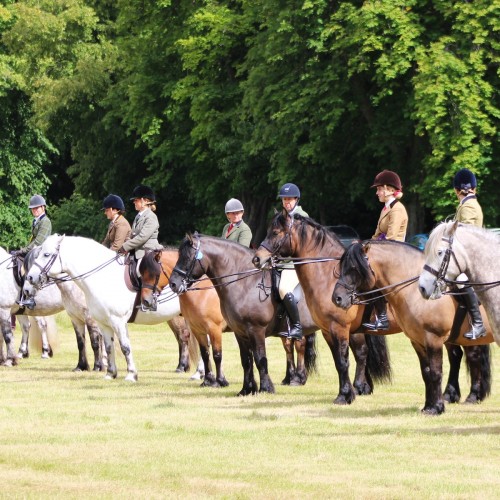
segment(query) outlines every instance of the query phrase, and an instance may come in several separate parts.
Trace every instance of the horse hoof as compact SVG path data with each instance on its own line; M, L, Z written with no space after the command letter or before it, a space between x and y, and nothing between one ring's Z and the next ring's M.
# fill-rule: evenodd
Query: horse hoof
M13 360L9 359L7 359L3 364L3 366L7 367L11 367L14 366Z
M43 352L41 356L42 359L49 359L50 356L49 355L47 352Z
M133 382L137 382L138 378L137 374L135 373L129 373L125 378L126 381Z
M191 376L189 380L202 380L204 378L204 374L201 374L201 373L197 371Z
M344 396L338 396L333 402L333 404L338 405L347 405L352 403L352 399L351 401L347 400Z
M106 374L104 378L106 380L112 380L116 377L111 376L113 375L107 374Z

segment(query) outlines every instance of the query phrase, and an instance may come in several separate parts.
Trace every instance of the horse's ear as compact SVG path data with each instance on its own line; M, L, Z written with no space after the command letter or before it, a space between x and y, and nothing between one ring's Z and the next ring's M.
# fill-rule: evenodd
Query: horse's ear
M157 250L155 251L154 252L154 257L153 257L155 261L159 263L161 260L161 258L163 250Z
M449 235L452 236L454 235L456 231L459 224L459 221L457 220L455 220L451 227Z

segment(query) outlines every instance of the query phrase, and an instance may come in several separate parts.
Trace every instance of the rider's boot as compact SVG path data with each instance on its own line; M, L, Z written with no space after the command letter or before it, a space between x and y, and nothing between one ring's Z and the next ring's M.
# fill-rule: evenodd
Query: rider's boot
M471 330L465 333L464 332L464 337L470 340L475 340L484 336L486 336L486 330L483 323L479 307L479 302L477 297L472 287L465 287L461 292L465 292L463 296L470 317L471 323Z
M379 331L388 330L390 325L387 314L386 306L386 302L384 298L379 298L374 302L375 310L375 319L373 323L363 323L363 326L367 329L373 331Z
M303 336L302 327L300 320L300 317L297 304L294 295L291 293L287 293L283 298L283 303L285 307L287 313L290 320L290 327L289 338L296 340L301 340Z

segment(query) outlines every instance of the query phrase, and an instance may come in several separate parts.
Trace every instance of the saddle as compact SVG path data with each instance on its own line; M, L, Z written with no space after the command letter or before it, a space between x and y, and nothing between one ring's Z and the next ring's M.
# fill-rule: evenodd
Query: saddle
M124 265L124 280L127 287L131 292L136 292L136 296L135 298L131 316L127 321L127 323L134 323L139 308L141 303L141 291L142 283L140 278L137 273L137 262L134 257L135 256L129 254L126 259Z

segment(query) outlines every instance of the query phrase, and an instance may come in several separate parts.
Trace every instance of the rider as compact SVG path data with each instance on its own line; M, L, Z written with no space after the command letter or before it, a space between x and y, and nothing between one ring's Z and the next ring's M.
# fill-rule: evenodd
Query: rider
M453 184L454 190L459 202L454 219L455 220L464 224L469 224L482 227L483 223L483 213L476 196L477 181L474 173L465 168L458 171L454 177ZM479 307L478 299L472 287L465 287L461 289L466 307L471 319L471 330L465 333L464 337L470 340L474 340L486 335L486 330L483 323Z
M131 199L134 203L135 208L138 212L133 222L131 230L131 238L123 243L123 245L118 249L118 253L122 253L133 252L137 263L137 273L139 267L140 261L145 254L145 250L154 250L163 248L158 241L159 225L158 218L154 212L156 209L156 198L154 192L150 187L143 185L139 185L134 188Z
M250 228L243 220L244 208L241 202L238 199L232 198L225 204L225 213L229 223L224 226L222 233L222 237L228 240L234 241L244 246L249 247L252 239L252 233Z
M118 196L110 193L103 201L103 207L104 213L108 220L110 221L107 232L102 244L111 250L118 251L126 240L130 238L131 230L130 224L124 216L125 208L123 200Z
M378 240L387 240L404 241L405 239L408 221L408 216L405 207L399 200L403 197L401 180L395 172L388 170L384 170L375 177L372 187L376 187L376 194L380 202L384 204L383 208L380 215L375 233L371 238ZM365 328L376 331L381 330L388 330L389 324L386 307L386 301L383 296L373 302L376 314L374 323L362 323Z
M296 340L301 340L303 335L298 307L293 294L293 291L299 282L293 263L289 263L283 265L279 287L279 293L284 305L290 321L290 329L289 338ZM296 214L308 218L308 214L303 210L299 204L300 196L300 190L294 183L286 183L281 188L278 195L282 200L282 205L284 210L292 219Z
M36 194L31 197L28 207L34 218L32 222L31 237L28 245L15 252L18 256L23 257L32 249L36 246L40 246L44 242L47 237L51 235L52 229L52 224L46 213L46 201L41 195Z

